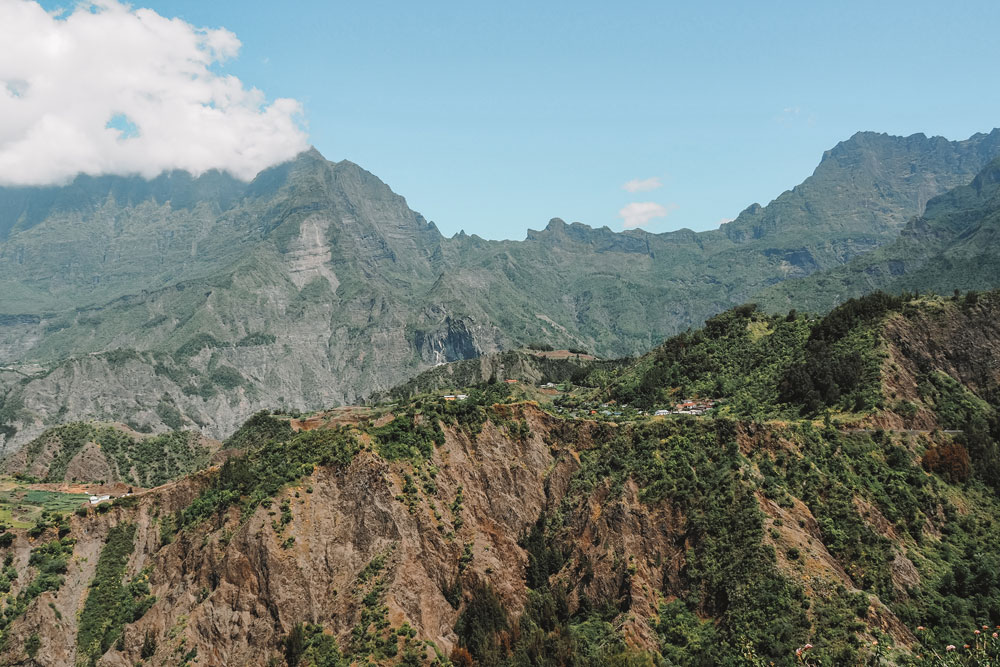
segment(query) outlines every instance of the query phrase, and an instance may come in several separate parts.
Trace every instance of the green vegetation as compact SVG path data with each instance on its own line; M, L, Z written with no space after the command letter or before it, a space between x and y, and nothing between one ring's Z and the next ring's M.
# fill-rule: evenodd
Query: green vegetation
M430 393L456 392L458 388L484 386L492 380L515 379L521 382L553 383L558 384L568 382L581 383L586 382L588 376L597 372L608 373L622 368L628 360L582 360L574 357L556 358L532 354L521 351L509 351L487 355L481 358L459 361L427 370L386 392L377 394L370 399L374 402L390 400L405 401ZM505 377L496 377L497 369L501 369ZM581 350L573 354L587 354Z
M610 605L594 610L585 599L575 614L570 614L566 590L559 586L529 591L526 607L516 622L511 621L508 613L489 585L478 581L472 585L470 594L454 628L460 643L450 656L454 665L502 665L512 667L528 667L571 664L583 667L600 667L606 665L629 667L651 666L656 664L653 657L647 653L628 648L621 633L612 624L619 611Z
M785 373L798 357L809 331L808 321L803 317L790 318L765 315L750 305L730 310L711 318L703 329L683 334L670 339L613 380L610 396L619 403L645 408L669 406L688 396L726 398L731 412L741 415L766 414L773 412L778 403L777 387Z
M288 421L270 416L268 412L262 411L254 415L248 420L231 436L224 442L224 447L249 451L271 442L280 442L291 437L294 433Z
M71 494L45 490L29 489L25 483L9 478L0 477L0 525L9 525L15 528L23 529L30 528L40 523L44 526L52 525L52 517L65 515L75 511L90 497L82 494Z
M377 444L378 453L387 460L405 459L410 460L423 460L431 455L436 445L443 443L444 433L435 419L428 425L425 420L418 420L414 415L400 416L381 427L369 430Z
M262 412L249 419L225 444L247 448L247 455L228 459L214 480L211 488L205 491L189 506L178 513L175 526L181 528L201 520L233 504L239 504L249 513L267 498L272 497L285 485L298 480L311 473L315 466L347 466L359 449L358 430L350 427L294 432L286 421ZM362 426L374 441L377 451L387 460L403 460L419 464L427 458L444 436L439 423L453 424L465 429L473 436L479 432L490 414L495 402L509 399L510 388L497 384L470 391L468 400L460 402L428 401L418 403L411 411L380 427ZM414 503L418 489L411 475L408 485ZM424 485L433 484L428 472Z
M300 665L304 667L347 667L350 663L343 658L336 640L332 635L323 633L323 626L311 624L297 624L284 640L284 649L285 661L289 667L296 667Z
M123 582L127 562L134 548L135 524L120 524L111 529L97 563L95 575L80 615L77 639L79 663L93 667L99 658L117 642L125 625L139 620L156 600L149 593L148 572L144 571L127 584Z
M237 347L246 347L268 345L274 344L276 342L276 338L273 334L257 332L258 333L252 333L239 340L236 344Z
M607 554L617 562L623 583L616 597L591 606L584 593L590 565L575 537L592 510L591 499L600 498L606 512L614 512L629 479L637 484L642 502L670 507L670 515L683 518L674 540L687 546L678 581L662 592L677 598L661 604L652 624L660 640L659 653L673 665L741 665L751 659L782 665L793 663L796 649L810 643L809 658L816 664L853 664L876 655L859 641L858 634L871 626L867 611L877 595L909 628L934 627L941 642L956 643L984 623L995 627L1000 618L1000 561L988 554L1000 553L1000 534L995 529L1000 499L975 477L964 482L928 476L914 461L913 449L925 445L883 432L847 434L802 422L758 434L758 447L747 457L735 446L740 425L730 421L685 419L600 427L591 435L595 447L579 451L580 465L558 510L542 517L521 541L529 556L524 580L531 593L523 617L513 621L488 586L466 582L466 602L456 628L461 649L451 658L460 665L464 655L486 665L556 664L567 655L583 664L608 664L625 646L612 629L622 613L630 610L632 565L625 554ZM774 551L764 540L769 519L760 511L757 493L790 507L794 498L804 503L818 522L822 545L844 567L860 594L818 578L810 581L815 591L808 600L801 585L780 569ZM889 575L902 554L912 562L921 583L902 587ZM956 444L949 435L937 434L926 451L948 452ZM800 563L808 556L793 546L783 553L790 563ZM571 614L567 602L574 585L579 603ZM794 443L794 447L767 447L768 442ZM572 441L572 430L557 436ZM884 640L877 651L889 650Z
M90 442L95 444L112 469L112 479L144 487L153 487L204 467L208 464L210 453L198 433L179 431L148 437L137 437L114 426L83 423L73 423L50 429L27 445L26 467L31 467L35 461L50 456L43 481L56 482L66 480L69 464ZM100 480L80 480L90 482Z
M982 431L989 428L988 422L995 417L995 412L986 401L978 397L944 372L936 370L926 374L918 389L923 401L930 405L934 411L940 424L946 429L959 429L971 431Z
M75 542L72 538L66 536L38 545L32 549L29 560L29 567L35 570L35 574L13 599L6 595L0 595L2 610L0 617L0 650L5 647L7 640L7 630L15 619L21 616L32 601L44 592L58 590L62 585ZM28 576L27 572L18 573L13 568L10 561L5 561L3 578L8 582Z
M350 462L359 448L355 434L347 427L336 429L323 429L298 433L284 441L268 442L242 456L228 459L215 477L211 487L203 492L186 508L177 513L175 526L181 528L208 517L234 504L242 505L244 512L250 513L264 500L275 495L282 487L311 473L316 465L331 466L344 466ZM258 415L254 419L258 429L272 429L274 418ZM262 435L259 430L242 430L245 443Z
M94 435L102 450L114 463L121 476L122 481L145 487L153 487L207 466L211 453L201 442L200 436L194 432L174 432L146 438L134 439L114 429L106 428Z
M223 390L230 391L245 384L246 380L237 370L229 366L219 365L214 368L211 373L209 379L214 385L223 389Z
M892 296L879 292L857 299L851 299L831 311L813 327L805 344L803 359L787 371L780 385L780 398L782 402L800 406L803 413L814 414L825 407L857 412L864 412L874 409L882 400L880 371L882 347L880 343L878 325L892 311L900 311L915 295Z
M731 656L738 655L743 641L749 642L760 655L776 659L788 654L799 644L804 642L808 628L801 590L778 572L773 551L763 543L763 518L751 489L743 481L744 460L736 447L734 424L721 420L713 423L665 422L642 425L628 431L608 432L597 437L598 447L581 453L581 468L563 505L563 515L586 511L585 499L601 484L610 483L612 499L621 493L626 478L638 483L642 500L648 503L666 502L687 518L683 534L692 547L681 575L684 587L682 598L691 612L715 618L716 641L705 647L704 658L723 665Z
M995 529L995 518L1000 507L997 496L979 481L971 480L961 487L962 507L975 507L976 511L963 513L956 504L958 489L942 480L925 474L915 463L907 442L880 432L843 434L831 429L819 431L804 423L779 434L799 445L798 453L760 451L755 458L761 471L766 460L774 486L803 501L817 519L825 547L837 558L860 589L875 594L912 629L920 625L936 628L941 635L956 643L962 634L976 629L983 620L995 625L1000 618L1000 562L990 555L1000 550L1000 536ZM920 584L900 589L889 576L900 547L919 573ZM875 511L898 536L895 542L885 535L887 528L877 529ZM931 449L948 451L952 444L946 435Z
M722 413L743 418L775 418L814 415L826 409L863 413L881 405L881 365L884 353L880 337L880 324L890 313L901 311L913 295L893 296L877 293L858 299L852 299L821 318L811 318L793 311L781 317L760 312L754 304L737 307L710 318L702 329L675 336L611 379L609 397L617 402L643 408L669 406L691 396L726 400Z
M47 448L54 445L55 456L48 465L48 474L45 481L54 481L62 479L71 460L93 439L94 429L91 425L83 423L75 423L55 428L45 432L26 446L28 461L33 461Z

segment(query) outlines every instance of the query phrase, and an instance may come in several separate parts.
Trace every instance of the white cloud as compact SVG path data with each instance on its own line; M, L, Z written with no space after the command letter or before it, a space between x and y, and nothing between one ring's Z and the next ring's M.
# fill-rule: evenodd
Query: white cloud
M182 169L198 174L217 167L247 180L262 169L288 159L307 148L307 136L300 124L301 105L293 99L277 99L269 104L260 90L245 87L239 79L219 72L218 64L237 55L241 42L226 29L204 29L111 0L78 3L70 14L48 13L34 0L0 0L0 184L36 185L65 182L77 174L139 174L151 178L165 170Z
M666 217L672 211L677 208L676 204L671 204L667 206L652 202L634 202L626 205L619 211L619 215L623 220L623 227L626 229L631 229L643 226L655 219Z
M634 179L627 182L621 188L631 193L643 192L657 189L662 187L663 185L658 176L645 179Z

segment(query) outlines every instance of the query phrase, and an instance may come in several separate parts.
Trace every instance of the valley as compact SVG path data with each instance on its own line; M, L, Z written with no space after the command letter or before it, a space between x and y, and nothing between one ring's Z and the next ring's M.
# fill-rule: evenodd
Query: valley
M998 3L562 3L263 3L94 0L0 0L0 667L997 667L1000 663L1000 88L994 81Z

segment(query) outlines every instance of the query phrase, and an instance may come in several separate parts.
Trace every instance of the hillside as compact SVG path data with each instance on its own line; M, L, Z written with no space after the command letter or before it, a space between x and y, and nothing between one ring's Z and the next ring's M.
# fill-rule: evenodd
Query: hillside
M995 249L1000 222L1000 161L993 161L969 184L958 187L929 201L924 214L909 221L895 241L873 252L856 258L844 265L797 280L791 280L768 289L755 297L765 307L776 310L792 306L820 310L829 308L841 301L880 289L886 291L934 291L945 295L955 289L964 291L994 288L1000 279L1000 260Z
M939 372L953 378L947 391L958 392L948 401L994 402L1000 385L1000 373L993 362L1000 339L1000 291L942 297L908 294L894 296L879 292L849 300L822 317L793 311L785 315L772 315L751 304L735 308L707 320L705 328L676 336L608 377L598 396L644 407L670 405L677 397L696 396L725 400L722 414L738 418L792 418L827 414L868 415L867 420L892 416L915 428L947 427L949 418L935 414Z
M591 350L604 358L637 354L778 282L834 266L892 240L905 219L921 213L929 198L968 181L1000 152L1000 130L959 142L916 135L904 138L862 132L827 152L812 176L765 207L753 206L719 231L652 234L637 230L619 233L555 219L542 231L530 231L524 241L488 241L461 233L448 240L372 174L349 162L330 163L312 150L243 184L213 172L196 179L176 172L154 180L82 177L67 187L0 191L0 290L0 431L5 452L24 445L48 427L67 420L130 420L135 426L156 431L198 428L220 439L261 408L310 409L357 402L438 364L516 348L532 342Z
M447 363L425 371L386 392L373 395L370 400L377 403L388 400L407 400L428 392L452 391L493 381L513 380L538 385L582 381L598 369L615 369L628 362L621 360L599 360L589 355L571 353L567 350L548 352L525 350L513 350L505 352L487 354L475 359Z
M762 341L774 336L804 341L783 368L861 355L876 362L874 403L856 414L858 387L832 401L815 386L789 395L784 420L680 416L609 422L562 418L503 383L468 389L466 401L432 400L303 419L257 414L230 440L249 452L205 472L71 516L43 515L30 530L7 530L0 638L4 664L148 664L340 665L349 663L526 665L553 664L798 664L797 648L816 664L849 664L876 659L895 665L972 641L974 629L1000 624L999 533L993 528L1000 506L995 419L1000 293L969 300L867 298L820 318L772 318L751 308L735 309L623 370L606 392L624 391L635 377L683 378L690 394L774 358ZM827 425L791 413L814 411L812 397L836 413ZM833 333L850 345L829 350L817 344ZM730 394L727 409L737 413L743 403Z
M21 475L47 482L96 482L101 484L119 482L141 487L154 487L208 466L212 457L220 448L220 442L206 438L195 432L173 432L157 435L138 433L125 426L116 424L72 423L49 429L15 453L0 461L0 472Z

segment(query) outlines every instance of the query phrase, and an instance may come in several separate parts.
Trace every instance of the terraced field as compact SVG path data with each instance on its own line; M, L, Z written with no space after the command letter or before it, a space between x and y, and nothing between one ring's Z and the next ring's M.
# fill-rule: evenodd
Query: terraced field
M10 477L0 477L0 524L21 528L30 528L43 512L69 514L90 498L87 494L67 493L38 488L42 485L28 484Z

